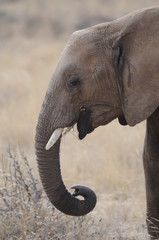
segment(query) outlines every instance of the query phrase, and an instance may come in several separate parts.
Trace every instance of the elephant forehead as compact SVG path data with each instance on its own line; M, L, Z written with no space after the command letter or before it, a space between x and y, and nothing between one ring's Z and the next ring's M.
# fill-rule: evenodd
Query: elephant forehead
M95 49L95 44L96 40L95 42L94 31L90 28L88 29L86 29L74 32L71 37L68 43L68 44L67 48L71 51L78 51L85 50L85 52L88 51L88 52L96 50Z
M91 69L95 67L99 61L98 53L94 47L89 45L80 47L78 44L73 44L75 45L67 46L62 55L58 65L58 69L64 71L71 71L81 69L87 69L91 68Z
M70 41L72 41L72 43L75 42L81 43L85 42L86 43L92 40L92 28L88 28L86 29L85 29L73 32L71 36Z

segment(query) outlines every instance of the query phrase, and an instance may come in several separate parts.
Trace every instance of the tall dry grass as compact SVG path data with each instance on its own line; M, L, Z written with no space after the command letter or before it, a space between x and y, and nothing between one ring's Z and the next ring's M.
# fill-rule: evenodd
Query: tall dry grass
M105 187L107 191L106 195L102 186L103 179L106 180L105 178L96 180L96 177L89 176L89 174L97 176L102 172L99 170L95 170L95 166L91 167L88 161L82 166L72 166L71 170L76 169L76 181L83 181L94 187L97 192L98 203L94 211L88 215L83 217L74 217L66 216L55 209L50 203L45 195L39 182L35 177L32 169L27 158L21 150L12 151L9 146L7 150L7 155L2 161L3 166L0 175L0 233L0 239L4 240L7 239L62 239L70 240L75 239L79 240L88 239L100 239L107 240L111 239L144 240L148 239L146 232L145 224L143 224L144 210L143 201L143 191L141 187L141 178L138 173L135 180L132 172L136 170L129 171L130 174L129 179L123 177L122 179L116 176L116 170L114 174L115 178L114 181L107 181ZM114 171L114 166L109 163L108 168L104 168L105 174ZM81 172L86 168L90 169L86 174ZM95 164L95 159L91 158L91 165ZM70 178L67 184L69 187ZM75 182L75 177L71 174L74 180ZM87 180L86 175L90 177ZM119 171L122 173L120 167Z
M111 18L142 7L157 5L157 1L128 1L122 0L114 1L56 1L43 0L37 1L7 1L0 2L0 25L1 29L0 36L0 123L0 152L1 156L0 163L1 172L0 177L0 200L1 204L0 213L0 239L94 239L109 239L132 240L136 239L143 240L148 239L145 226L145 195L144 176L142 162L142 153L144 138L145 122L133 128L120 126L116 120L104 127L100 127L82 141L78 140L76 128L62 138L61 161L63 178L68 190L75 183L85 184L93 188L97 194L98 202L94 211L87 216L79 218L65 216L57 211L49 204L40 184L37 169L34 150L34 138L37 119L50 77L69 36L79 26L86 26L99 20L102 15ZM27 157L18 152L22 149ZM25 186L24 181L28 184L29 190ZM8 144L12 150L8 151Z

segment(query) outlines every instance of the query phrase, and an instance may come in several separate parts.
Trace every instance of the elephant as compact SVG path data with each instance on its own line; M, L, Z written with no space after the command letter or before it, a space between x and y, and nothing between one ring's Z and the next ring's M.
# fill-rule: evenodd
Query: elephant
M76 31L72 34L62 53L58 63L53 73L40 111L36 129L35 143L36 155L40 177L44 189L50 201L57 209L66 214L74 216L79 216L84 215L92 211L96 204L96 194L89 187L78 185L73 185L74 192L71 194L66 188L62 179L60 167L60 144L64 127L68 129L77 124L79 139L83 139L88 134L95 130L99 126L105 125L118 118L120 125L127 125L132 127L146 119L146 133L143 156L146 190L147 216L146 220L149 233L152 239L156 239L159 235L159 7L154 7L135 11L113 21L99 24L82 30ZM76 196L82 196L82 199Z

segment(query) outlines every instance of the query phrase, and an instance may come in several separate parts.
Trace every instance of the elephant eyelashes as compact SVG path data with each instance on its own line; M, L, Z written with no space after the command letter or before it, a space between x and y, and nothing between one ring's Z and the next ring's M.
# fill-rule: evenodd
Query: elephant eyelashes
M80 86L81 82L79 78L77 77L70 79L68 84L69 88L71 88L72 90L72 88Z

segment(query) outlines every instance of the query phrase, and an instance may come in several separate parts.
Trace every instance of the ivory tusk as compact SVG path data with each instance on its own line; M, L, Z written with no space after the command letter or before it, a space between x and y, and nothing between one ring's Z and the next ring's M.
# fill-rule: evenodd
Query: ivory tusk
M48 150L54 145L61 135L63 130L63 128L59 128L55 130L52 134L48 142L47 143L46 147L44 148L47 150Z

